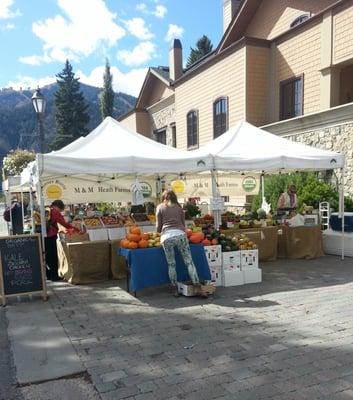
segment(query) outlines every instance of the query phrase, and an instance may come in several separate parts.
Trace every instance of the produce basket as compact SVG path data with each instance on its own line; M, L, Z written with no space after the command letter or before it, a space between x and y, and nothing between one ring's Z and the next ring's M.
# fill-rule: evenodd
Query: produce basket
M103 225L100 219L96 217L91 217L93 218L84 218L84 225L85 225L87 229L98 229L103 228Z

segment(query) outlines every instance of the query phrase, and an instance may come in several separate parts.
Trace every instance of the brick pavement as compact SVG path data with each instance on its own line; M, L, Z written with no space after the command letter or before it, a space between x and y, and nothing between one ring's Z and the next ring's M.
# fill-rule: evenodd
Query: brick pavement
M72 286L62 283L53 285L54 295L50 300L58 318L66 331L103 400L165 400L229 400L250 400L353 399L353 258L342 262L336 257L327 257L314 261L289 261L264 264L264 283L218 290L213 299L173 298L164 288L140 293L136 300L115 283L85 286Z

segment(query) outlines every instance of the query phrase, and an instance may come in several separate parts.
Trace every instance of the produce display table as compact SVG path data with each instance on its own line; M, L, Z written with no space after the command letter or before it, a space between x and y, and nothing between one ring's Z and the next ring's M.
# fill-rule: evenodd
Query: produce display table
M232 236L237 235L244 234L258 246L259 254L259 261L273 261L277 259L278 237L278 227L273 226L267 227L243 229L230 229L221 231L228 236Z
M279 235L278 248L278 256L291 259L312 259L320 257L324 255L322 241L322 234L320 226L301 226L295 227L281 226L282 234Z
M160 246L156 248L139 249L133 250L119 248L119 254L125 257L128 267L130 278L128 275L128 291L132 290L133 292L150 287L162 285L170 283L166 258L163 250ZM211 280L210 272L203 245L195 244L197 245L190 245L193 260L195 264L200 279L205 280ZM178 281L187 281L190 279L186 268L178 251L176 251L176 266Z

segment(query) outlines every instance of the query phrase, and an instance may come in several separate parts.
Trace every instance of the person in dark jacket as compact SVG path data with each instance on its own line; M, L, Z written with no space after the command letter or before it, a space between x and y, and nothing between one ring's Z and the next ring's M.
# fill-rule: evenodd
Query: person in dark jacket
M23 218L22 207L21 203L18 202L17 198L13 198L11 206L10 211L11 214L10 219L12 222L12 234L15 235L19 235L23 234Z

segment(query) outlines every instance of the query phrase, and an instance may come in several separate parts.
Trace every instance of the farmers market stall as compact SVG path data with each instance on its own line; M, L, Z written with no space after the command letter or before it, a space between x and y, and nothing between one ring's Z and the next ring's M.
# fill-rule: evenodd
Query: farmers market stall
M86 137L80 139L58 152L38 155L31 171L32 178L37 185L37 190L41 205L42 216L44 217L44 207L43 188L47 183L59 186L58 182L63 179L97 183L89 186L90 190L77 190L78 185L74 185L76 195L85 196L91 195L102 196L105 191L99 188L107 184L113 189L109 192L118 199L124 191L119 189L119 183L125 180L132 182L135 178L146 180L151 179L155 184L155 192L156 196L161 192L163 180L169 181L197 173L211 172L212 199L210 201L210 208L214 215L216 228L221 224L220 214L224 204L220 196L217 180L217 173L239 173L252 172L257 174L287 172L301 170L323 170L344 167L344 156L336 153L321 150L290 141L265 132L244 122L240 123L218 138L196 151L188 152L164 146L123 127L116 121L108 117L93 131ZM244 276L243 282L248 283L259 281L258 268L254 268L258 259L255 240L241 238L242 242L235 238L230 247L245 246L240 255L243 262L244 271L248 268L253 275ZM148 252L152 249L133 250L140 245L138 243L123 253L129 258L136 252ZM229 265L235 266L236 272L241 273L238 267L239 263L233 260ZM271 237L267 231L260 231L260 237ZM56 192L58 196L63 194L65 189L61 187ZM275 249L271 249L267 257L274 257ZM41 231L45 232L45 226L43 222ZM212 256L220 250L216 249Z

